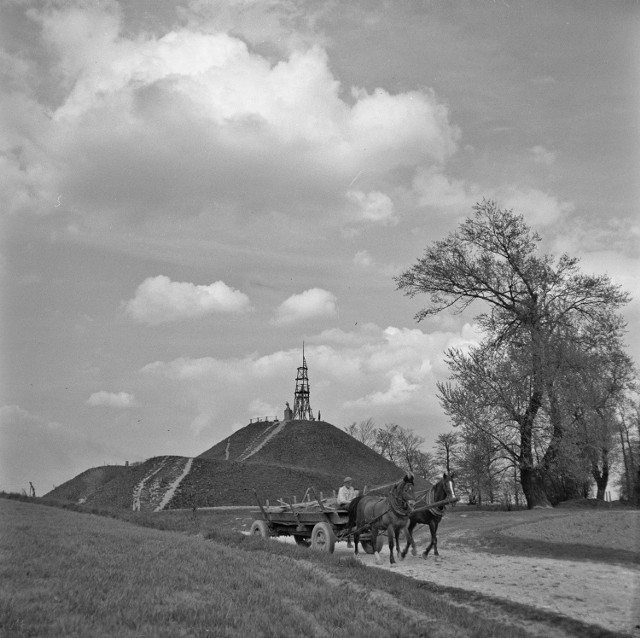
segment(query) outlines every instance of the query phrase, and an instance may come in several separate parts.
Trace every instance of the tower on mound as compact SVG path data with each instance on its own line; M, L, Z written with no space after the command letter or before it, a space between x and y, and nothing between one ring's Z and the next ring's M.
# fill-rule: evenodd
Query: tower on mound
M302 366L297 369L296 387L295 391L294 400L293 419L314 421L313 413L310 404L310 388L308 378L308 371L304 351L304 342L303 345L303 361Z

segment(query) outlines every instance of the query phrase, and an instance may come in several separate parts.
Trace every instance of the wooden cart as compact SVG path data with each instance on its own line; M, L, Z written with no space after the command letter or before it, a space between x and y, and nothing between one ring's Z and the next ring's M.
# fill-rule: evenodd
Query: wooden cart
M281 505L275 506L263 505L254 489L254 492L263 518L254 520L251 527L250 534L265 537L293 536L297 544L321 551L334 552L336 542L347 541L349 528L347 511L328 505L329 499L317 499L294 504L281 501ZM363 530L360 537L360 543L366 553L374 553L370 534ZM380 533L376 542L378 551L382 549L386 538Z

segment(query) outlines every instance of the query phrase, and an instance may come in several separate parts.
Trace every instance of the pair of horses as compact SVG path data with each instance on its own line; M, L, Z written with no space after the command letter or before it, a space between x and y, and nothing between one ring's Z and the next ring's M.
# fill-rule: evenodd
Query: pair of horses
M414 556L416 553L413 531L417 524L428 524L431 532L431 542L423 553L425 559L433 546L435 556L438 555L436 534L439 522L444 514L444 505L429 509L429 504L447 499L455 499L455 493L452 474L445 473L442 478L417 498L414 491L414 475L408 472L402 480L394 484L387 496L368 494L356 497L350 504L348 509L349 519L349 529L353 535L356 556L361 532L365 529L371 529L371 545L374 549L376 563L381 563L377 543L377 536L380 531L386 531L390 553L390 563L395 564L394 547L400 557L404 559L410 547ZM401 553L399 538L401 530L405 530L408 542L405 548ZM416 503L425 500L425 507L415 508Z

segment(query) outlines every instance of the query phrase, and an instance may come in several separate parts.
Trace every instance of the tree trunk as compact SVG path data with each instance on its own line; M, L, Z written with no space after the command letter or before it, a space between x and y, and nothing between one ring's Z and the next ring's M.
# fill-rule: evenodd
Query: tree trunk
M629 500L632 493L632 478L629 466L627 459L627 455L625 446L625 442L622 431L622 427L621 425L619 431L621 446L624 469L624 476L626 491L626 495Z
M553 508L547 496L544 486L544 482L542 477L537 469L529 467L520 467L522 489L527 502L528 509L541 508Z
M592 474L596 482L597 490L596 499L604 501L609 477L608 449L601 449L602 461L602 471L598 468L597 464L593 464Z
M519 420L520 430L520 451L519 464L521 485L527 502L528 509L539 508L551 508L552 506L547 496L544 485L544 481L539 469L534 467L533 456L533 426L535 418L542 403L542 391L534 391L531 395L526 412Z
M563 437L563 425L561 412L557 395L552 383L549 380L546 385L546 389L549 406L549 419L552 426L552 432L551 439L542 460L542 464L546 471L550 471L554 467L558 455L558 451Z

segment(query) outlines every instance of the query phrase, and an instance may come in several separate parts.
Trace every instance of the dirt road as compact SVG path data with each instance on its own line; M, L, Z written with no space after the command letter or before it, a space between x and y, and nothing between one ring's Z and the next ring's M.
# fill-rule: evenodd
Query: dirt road
M440 558L409 556L390 568L387 546L381 553L382 564L376 567L445 586L460 588L554 612L613 631L640 637L640 511L590 511L536 510L515 512L458 512L447 514L438 531ZM416 538L420 553L428 542L428 531L426 527L417 532ZM360 553L361 561L375 567L375 557ZM336 552L351 552L343 542L336 546Z

